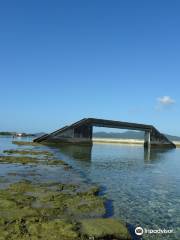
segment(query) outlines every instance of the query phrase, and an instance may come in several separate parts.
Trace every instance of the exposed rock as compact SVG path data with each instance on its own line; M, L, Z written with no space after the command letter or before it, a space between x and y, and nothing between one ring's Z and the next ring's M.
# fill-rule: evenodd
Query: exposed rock
M37 158L27 157L28 156L24 157L26 156L21 157L9 156L0 156L0 163L12 163L27 164L33 164L38 163L38 159Z
M12 143L17 145L20 146L39 146L42 144L34 142L20 141L12 141Z
M90 239L118 239L127 240L131 239L131 238L125 225L121 222L115 219L109 218L105 219L99 218L95 219L86 219L81 221L80 230L81 234L89 238Z
M47 151L41 151L27 150L16 150L10 149L12 150L4 150L3 152L7 154L15 154L30 155L40 155L53 156L53 154L51 152Z

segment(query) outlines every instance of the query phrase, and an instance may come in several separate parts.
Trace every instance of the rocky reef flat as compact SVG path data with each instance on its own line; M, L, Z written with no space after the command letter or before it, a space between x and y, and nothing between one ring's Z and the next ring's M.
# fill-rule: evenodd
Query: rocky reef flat
M70 165L60 159L56 159L52 152L45 150L38 144L23 142L14 142L16 147L12 149L6 150L0 154L0 163L6 170L4 175L0 179L0 240L30 239L34 240L38 239L59 240L71 240L75 239L79 240L94 239L131 239L127 229L126 224L112 217L108 218L104 218L106 211L105 204L106 200L103 196L99 196L99 187L73 178L76 174Z

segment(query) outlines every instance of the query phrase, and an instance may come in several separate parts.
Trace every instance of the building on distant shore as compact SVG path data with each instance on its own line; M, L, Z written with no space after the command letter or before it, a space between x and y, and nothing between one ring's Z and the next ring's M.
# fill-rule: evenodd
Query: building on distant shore
M18 137L22 137L24 135L21 133L16 133L16 135L14 136Z

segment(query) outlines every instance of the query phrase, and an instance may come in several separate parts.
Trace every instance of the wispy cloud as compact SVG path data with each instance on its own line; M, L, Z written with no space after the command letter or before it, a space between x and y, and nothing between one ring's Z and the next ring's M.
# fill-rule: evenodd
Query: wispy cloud
M164 96L162 97L158 97L157 100L156 110L162 110L170 107L175 104L175 100L169 96Z
M160 104L165 105L171 105L175 103L175 100L173 99L169 96L162 96L164 97L160 97L157 99Z

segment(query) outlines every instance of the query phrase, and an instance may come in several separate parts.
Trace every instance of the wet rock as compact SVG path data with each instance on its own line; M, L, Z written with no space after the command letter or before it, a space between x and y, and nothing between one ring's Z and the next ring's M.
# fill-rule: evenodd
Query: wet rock
M10 149L12 150L4 150L3 152L7 154L15 154L30 155L40 155L53 156L53 154L51 152L47 151L40 151L26 150L16 150Z
M13 240L17 239L26 240L36 240L40 239L55 240L69 240L73 239L82 240L86 240L93 236L97 239L130 239L125 225L114 219L106 219L100 218L105 214L106 210L104 204L104 198L98 196L99 188L88 184L69 184L58 182L42 182L38 183L25 180L8 185L9 187L5 189L0 189L0 240ZM45 151L21 150L6 150L5 153L8 154L37 155L38 158L34 158L29 156L0 156L0 163L36 164L34 169L43 167L47 165L45 168L51 168L51 166L58 166L63 171L68 170L72 167L63 161L58 159L52 159L52 153ZM27 145L32 143L22 142L17 142L18 145ZM8 175L19 176L17 172L12 172ZM28 174L36 175L32 170ZM24 171L22 177L28 176ZM22 169L29 169L29 166L26 166ZM40 159L38 155L44 156Z
M127 229L125 225L121 222L115 219L110 218L106 219L100 218L96 218L98 219L85 219L80 222L80 230L81 234L89 239L119 239L126 240L131 239L131 238Z
M100 198L97 197L93 195L88 195L84 194L86 195L76 196L72 197L67 199L65 202L67 209L69 213L75 215L73 216L83 217L87 216L92 217L99 217L105 214L105 212L104 201Z
M62 160L58 160L50 159L44 162L44 163L48 165L55 166L62 166L65 171L66 169L66 171L73 168L71 167L73 166L71 166L63 161Z
M22 177L35 176L42 176L40 174L33 172L29 171L25 173L11 172L8 173L9 176L14 176L14 177L18 176Z
M24 157L26 156L22 157L8 156L0 156L0 163L12 163L27 164L33 164L38 163L38 159L30 157Z
M52 159L45 162L47 165L56 165L67 166L69 165L64 162L64 161L57 159Z
M28 181L22 181L10 185L8 189L0 190L0 230L2 239L65 239L78 239L78 230L73 230L76 225L76 220L74 220L73 226L71 223L72 219L79 219L80 216L96 215L102 214L104 210L103 200L95 196L93 191L85 192L79 196L76 191L77 191L78 185L68 184L55 184L55 183L35 185ZM67 218L67 222L63 220Z
M39 221L39 219L35 218L30 218L29 220L23 219L12 222L11 224L6 226L6 229L3 229L0 224L0 230L1 234L0 239L8 239L12 240L19 239L24 240L28 239L35 240L41 239L46 240L60 240L58 239L65 240L73 240L78 239L78 233L74 230L74 226L70 223L67 222L63 220L53 220L46 222Z
M38 237L38 239L57 240L61 239L62 240L74 240L78 238L78 234L77 233L74 229L74 226L70 223L68 223L62 220L51 220L53 221L38 223L33 223L35 222L29 223L27 225L27 230L30 236L32 235L34 239L34 237Z
M41 144L34 142L18 141L12 141L12 143L17 145L20 146L40 146Z
M4 177L5 176L0 176L0 185L1 183L5 183L9 180Z

